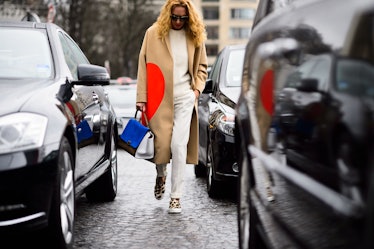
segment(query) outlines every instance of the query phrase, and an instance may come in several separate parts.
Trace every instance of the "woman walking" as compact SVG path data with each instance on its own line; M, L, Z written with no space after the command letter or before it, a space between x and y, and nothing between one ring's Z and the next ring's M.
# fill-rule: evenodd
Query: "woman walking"
M206 37L205 26L194 5L190 0L167 0L164 5L156 22L147 29L139 55L137 93L137 100L136 107L147 115L150 127L155 136L155 155L153 161L156 166L157 174L154 192L155 199L162 199L165 192L165 184L167 173L167 164L171 162L171 190L169 208L169 213L181 213L181 207L180 201L183 191L184 171L187 164L198 164L198 132L197 99L204 88L207 75L207 59L204 41Z

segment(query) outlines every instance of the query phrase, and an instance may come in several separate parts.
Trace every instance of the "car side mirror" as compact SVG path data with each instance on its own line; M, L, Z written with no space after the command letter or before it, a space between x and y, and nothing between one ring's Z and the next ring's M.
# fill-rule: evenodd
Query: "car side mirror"
M207 79L206 82L205 87L203 91L204 94L208 94L213 92L213 80L211 79Z
M89 64L79 64L77 68L78 76L78 80L71 83L74 85L83 85L87 86L100 85L109 85L110 83L110 76L105 67Z
M313 78L306 78L301 80L300 85L299 85L295 88L300 91L307 92L317 92L318 90L318 85L319 83L317 79Z

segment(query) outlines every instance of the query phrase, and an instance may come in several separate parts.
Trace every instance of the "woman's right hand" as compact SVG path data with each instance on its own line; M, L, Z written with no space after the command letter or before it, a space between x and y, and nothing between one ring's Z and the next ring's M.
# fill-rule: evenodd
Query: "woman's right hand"
M141 111L144 112L146 111L146 106L144 102L137 102L136 105L136 109Z

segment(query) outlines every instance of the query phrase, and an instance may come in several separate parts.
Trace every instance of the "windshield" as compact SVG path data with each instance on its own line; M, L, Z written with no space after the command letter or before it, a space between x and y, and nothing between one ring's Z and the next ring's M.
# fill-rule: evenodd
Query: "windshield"
M229 55L226 73L226 86L229 87L239 87L241 84L241 80L243 64L245 50L243 49L239 49L241 50L235 50L231 51Z
M35 78L42 79L51 77L52 73L52 66L51 53L46 34L45 32L38 30L12 29L2 28L4 29L0 29L0 78Z

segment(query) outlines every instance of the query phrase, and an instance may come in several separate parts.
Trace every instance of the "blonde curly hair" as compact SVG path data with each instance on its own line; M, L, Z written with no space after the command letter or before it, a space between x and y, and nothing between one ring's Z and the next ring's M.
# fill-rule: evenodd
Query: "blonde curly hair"
M205 26L202 19L196 9L193 3L189 0L167 0L163 6L161 10L160 14L156 22L158 29L158 34L160 38L164 39L168 34L171 27L171 14L173 9L178 6L186 8L187 14L189 18L184 27L188 36L192 39L196 47L198 47L202 45L206 38L206 33Z

